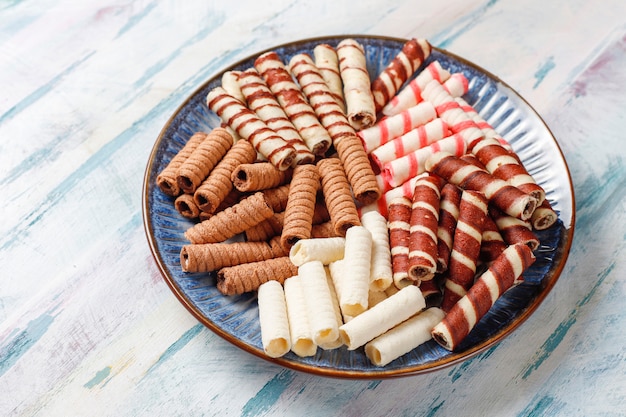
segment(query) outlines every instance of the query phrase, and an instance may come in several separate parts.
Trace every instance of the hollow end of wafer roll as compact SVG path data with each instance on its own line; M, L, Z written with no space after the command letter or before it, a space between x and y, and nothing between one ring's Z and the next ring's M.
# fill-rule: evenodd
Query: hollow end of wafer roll
M184 217L190 219L195 219L199 217L200 211L194 200L192 195L187 194L183 194L176 199L174 203L176 210Z
M170 177L163 175L158 175L156 182L157 186L161 189L162 192L170 196L175 197L179 195L181 191L177 181L175 177Z
M537 207L538 200L530 195L528 195L528 198L523 207L523 209L520 216L521 220L529 220Z
M408 271L409 277L416 282L420 283L423 281L433 280L436 268L431 268L423 266L411 266Z

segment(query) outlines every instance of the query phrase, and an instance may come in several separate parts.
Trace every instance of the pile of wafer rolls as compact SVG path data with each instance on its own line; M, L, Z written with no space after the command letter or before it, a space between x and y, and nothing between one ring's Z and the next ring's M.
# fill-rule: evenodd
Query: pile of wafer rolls
M209 132L196 132L155 179L160 190L171 197L176 209L193 223L183 234L188 241L180 251L181 269L186 272L216 272L216 287L225 297L257 291L263 349L269 357L279 357L292 352L299 356L314 356L318 349L362 349L374 365L383 366L431 339L453 352L500 295L523 280L523 272L532 264L539 241L534 231L550 228L558 219L543 191L505 140L464 98L470 82L463 73L451 73L437 61L427 62L433 48L425 39L411 39L373 81L369 79L364 47L352 38L334 45L319 44L310 55L302 52L285 60L274 51L261 54L247 70L225 72L221 85L212 89L205 98L208 109L218 115L223 123Z

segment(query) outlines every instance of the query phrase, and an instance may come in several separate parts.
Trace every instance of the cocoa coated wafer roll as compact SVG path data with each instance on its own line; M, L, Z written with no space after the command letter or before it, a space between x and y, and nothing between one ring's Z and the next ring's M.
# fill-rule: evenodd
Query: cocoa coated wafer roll
M207 134L205 138L181 165L178 170L177 177L177 181L180 188L184 193L193 194L200 185L233 145L234 141L233 138L227 130L221 127L217 127Z
M491 216L486 216L483 223L482 239L479 260L485 263L489 263L496 259L508 245L504 240L496 224Z
M177 177L178 169L182 164L203 141L208 134L204 132L195 132L188 140L182 148L174 156L163 170L157 175L156 182L157 186L166 194L175 197L179 195L181 191L177 181Z
M531 224L527 221L523 221L519 219L506 214L494 207L490 207L489 212L490 216L494 221L504 241L509 245L520 243L528 245L533 251L537 249L540 243L538 237L533 233Z
M324 155L331 144L331 139L326 130L321 124L300 88L293 80L291 75L276 52L270 51L259 56L255 61L254 66L265 80L268 86L297 130L311 152L316 155Z
M437 263L437 272L441 273L447 270L455 232L458 220L460 204L462 194L462 190L454 184L446 183L442 188L440 196L440 204L439 221L437 231L437 243L438 248Z
M197 205L192 194L185 194L187 193L179 195L175 200L174 205L177 211L184 217L190 219L197 219L200 215L200 210Z
M240 164L233 172L231 176L231 180L235 188L243 192L252 191L256 191L274 188L287 183L291 180L292 172L291 168L283 171L279 170L272 164L268 162Z
M315 165L299 165L295 167L289 192L289 196L284 218L283 229L281 236L281 243L284 248L288 249L300 239L310 238L313 217L315 210L317 192L320 187L320 178L318 170Z
M319 224L314 224L311 229L311 238L318 238L337 237L341 237L336 234L334 226L331 221L327 221Z
M551 203L546 199L545 199L534 211L530 221L534 230L545 230L549 228L557 222L558 216L556 212L552 207Z
M217 288L223 295L239 295L247 292L256 291L260 285L267 281L274 280L282 283L287 279L297 274L297 267L291 263L288 256L286 256L248 263L222 268L217 272Z
M410 223L409 249L408 260L409 266L408 273L410 279L417 283L433 279L437 266L437 231L439 220L440 192L445 182L435 175L427 175L416 182L412 199Z
M482 193L470 190L464 190L462 194L459 209L459 215L453 240L453 244L443 289L443 296L441 308L445 311L449 311L452 306L462 297L473 284L479 258L482 239L482 231L484 219L487 215L487 201Z
M435 173L450 182L463 188L482 192L490 203L511 216L526 220L530 218L538 201L533 197L523 192L516 187L455 156L445 152L439 152L432 155L424 164L427 171Z
M361 224L355 203L351 193L350 186L342 164L340 160L336 158L328 158L318 161L317 166L321 181L322 192L326 206L330 214L330 218L335 228L335 233L339 236L345 236L347 229L353 226Z
M343 84L341 78L339 67L339 60L335 48L327 44L317 44L313 50L313 56L315 65L319 70L334 98L345 113L345 101L343 95Z
M434 339L447 350L454 351L470 332L476 324L489 310L500 296L507 290L518 283L523 276L523 272L534 263L535 258L531 249L527 245L520 244L509 246L476 281L464 297L453 306L441 322L435 325L431 333Z
M376 113L382 110L385 105L394 97L400 88L418 69L430 55L432 48L430 44L426 39L417 38L413 38L405 42L401 50L383 70L371 84L371 88L374 99Z
M197 189L194 193L194 198L198 207L203 211L207 213L214 213L228 195L232 192L233 188L231 177L232 173L240 164L247 163L252 163L256 158L256 152L253 146L247 140L240 140L234 144Z
M283 212L286 208L288 200L290 184L285 184L280 186L272 188L266 189L259 191L264 194L265 198L268 203L276 213Z
M242 93L246 99L248 107L253 111L274 131L295 149L296 153L295 160L297 164L312 163L316 156L312 153L287 115L278 100L274 95L261 75L253 68L249 68L241 73L239 77L239 83Z
M238 234L272 216L274 212L265 199L262 193L256 193L243 199L238 203L223 210L208 219L189 228L185 233L185 237L192 243L211 243L222 242Z
M281 235L283 229L284 219L284 211L275 213L268 218L249 228L244 231L245 240L255 242L268 240Z
M344 97L346 104L346 113L350 124L354 129L358 131L373 125L376 121L376 111L373 96L371 90L371 84L366 64L365 52L363 46L355 40L347 38L341 41L337 46L336 50L339 60L340 73L343 85Z
M401 288L415 283L410 278L408 273L409 267L409 245L410 233L411 199L404 197L399 197L394 199L389 203L388 216L388 222L390 245L392 260L393 280L396 287Z

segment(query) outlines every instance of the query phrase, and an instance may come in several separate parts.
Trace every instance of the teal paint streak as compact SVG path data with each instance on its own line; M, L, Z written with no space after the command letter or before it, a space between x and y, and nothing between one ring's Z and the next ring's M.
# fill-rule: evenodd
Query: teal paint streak
M463 18L448 26L453 29L443 31L430 37L430 42L439 47L444 49L448 47L458 38L464 35L469 30L476 26L476 22L486 14L499 0L490 0L482 6L464 16Z
M150 367L146 373L148 374L154 369L158 367L163 363L173 356L183 348L196 336L205 328L202 324L199 323L194 326L185 332L181 337L168 347L155 363Z
M242 409L241 416L253 416L261 414L268 411L276 402L293 381L295 377L294 371L284 370L275 375L270 381L268 381L258 393L246 403Z
M436 404L434 404L430 407L429 412L423 417L434 417L445 403L445 400L442 400ZM439 398L435 399L438 400L438 399Z
M535 72L534 77L536 81L533 87L535 90L541 83L550 71L555 68L554 56L549 56L547 61L542 64L539 69Z
M542 416L555 415L559 413L563 409L563 405L555 402L554 398L546 396L539 399L536 403L530 404L523 410L518 414L518 417L529 417Z
M111 368L112 367L108 366L98 371L93 378L83 385L86 389L87 388L91 389L103 382L110 374L111 372Z
M154 10L156 6L156 2L152 2L140 13L135 15L131 17L125 25L120 29L115 37L116 40L129 30L135 26L140 22Z

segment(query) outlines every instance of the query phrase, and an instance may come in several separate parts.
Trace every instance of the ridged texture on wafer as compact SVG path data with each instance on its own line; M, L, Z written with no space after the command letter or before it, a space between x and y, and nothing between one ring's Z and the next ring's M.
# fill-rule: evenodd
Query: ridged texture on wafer
M449 259L452 248L453 239L459 215L459 208L462 192L462 190L454 184L446 183L441 190L439 220L437 232L438 242L437 273L445 272L448 267Z
M184 217L190 219L194 219L198 218L200 214L200 210L197 205L192 194L181 194L176 198L174 202L174 206L179 213Z
M316 165L299 165L295 167L289 192L289 196L283 222L283 230L281 236L281 242L284 248L288 249L300 239L309 238L311 230L313 217L315 211L316 197L317 192L320 186L320 178Z
M205 138L207 134L204 132L195 132L189 139L182 148L174 156L165 168L157 175L156 182L157 186L166 194L175 197L182 193L177 181L178 169L182 164L202 142Z
M256 191L273 188L285 184L291 180L292 174L292 168L282 171L278 169L272 164L268 162L256 162L258 163L243 164L239 165L233 172L231 176L231 180L233 184L241 192Z
M336 234L340 236L345 236L347 229L353 226L361 224L357 210L343 166L340 160L336 158L327 158L319 161L317 165L321 181L322 190L326 206L330 214L330 218L334 225Z
M265 197L265 198L268 203L276 213L284 211L287 205L288 198L289 192L290 184L286 184L273 188L262 190L261 191Z
M288 256L256 262L247 263L230 267L225 267L219 270L217 276L217 288L223 295L238 295L257 290L262 283L272 280L280 282L282 284L284 280L297 274L297 267L291 263Z
M388 211L388 224L390 240L390 247L392 259L393 279L395 286L400 288L414 283L408 276L409 262L408 264L409 250L410 224L411 208L411 199L404 197L398 197L390 201Z
M340 73L344 89L344 97L346 104L346 113L351 126L356 130L360 130L368 127L372 125L376 122L376 111L373 97L370 86L370 80L366 65L366 60L363 46L353 39L344 39L338 44L336 49L339 60Z

